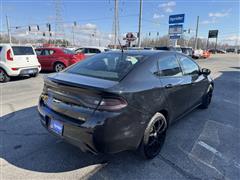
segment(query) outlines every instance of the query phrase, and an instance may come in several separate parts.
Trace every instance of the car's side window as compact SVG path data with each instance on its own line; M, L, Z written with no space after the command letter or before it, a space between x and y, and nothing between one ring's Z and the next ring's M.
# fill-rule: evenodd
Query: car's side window
M56 52L54 50L49 50L49 55L52 55Z
M39 49L35 50L35 51L37 55L41 55L41 51L42 50Z
M43 51L42 49L41 55L46 56L50 55L49 54L49 50L44 49Z
M158 64L161 77L162 76L182 76L182 72L179 64L176 58L177 57L173 55L171 56L164 57L158 60Z
M90 53L88 48L85 48L84 51L84 53Z
M99 53L101 52L97 49L93 48L88 50L91 52L89 53Z
M179 56L179 60L183 70L184 75L195 75L199 74L199 66L194 62L190 59L188 57L179 55L178 58Z

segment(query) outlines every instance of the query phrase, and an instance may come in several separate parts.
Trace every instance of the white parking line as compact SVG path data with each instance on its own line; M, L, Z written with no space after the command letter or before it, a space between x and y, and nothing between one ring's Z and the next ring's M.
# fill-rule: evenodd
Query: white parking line
M222 158L223 157L221 153L211 146L202 141L198 141L198 144L205 148L206 149L210 151L216 155Z

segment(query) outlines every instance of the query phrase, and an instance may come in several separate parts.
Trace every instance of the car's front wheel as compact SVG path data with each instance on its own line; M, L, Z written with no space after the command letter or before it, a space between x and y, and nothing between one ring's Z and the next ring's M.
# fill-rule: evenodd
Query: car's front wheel
M6 82L10 81L10 78L6 72L2 69L0 69L0 82L3 82L1 83Z
M167 125L167 121L163 114L160 113L156 113L152 118L149 123L146 129L145 130L144 135L140 148L141 153L145 158L150 159L154 158L156 156L160 153L161 149L163 146L166 136Z
M62 63L56 63L54 67L55 72L59 72L65 69L66 68L64 64Z

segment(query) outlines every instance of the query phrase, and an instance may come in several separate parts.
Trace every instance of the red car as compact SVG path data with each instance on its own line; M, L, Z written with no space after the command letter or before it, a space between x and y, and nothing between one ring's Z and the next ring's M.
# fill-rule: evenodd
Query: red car
M41 64L42 70L54 71L57 72L61 71L67 67L85 58L85 56L83 53L79 53L77 54L71 50L64 48L48 47L44 48L39 48L35 49L39 63Z

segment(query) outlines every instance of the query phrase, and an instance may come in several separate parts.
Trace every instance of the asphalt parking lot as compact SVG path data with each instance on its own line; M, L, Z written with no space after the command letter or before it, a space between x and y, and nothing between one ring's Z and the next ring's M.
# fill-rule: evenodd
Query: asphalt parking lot
M0 84L1 88L0 111L0 179L112 179L223 179L240 179L240 155L239 151L240 147L240 55L228 54L226 55L215 55L208 59L197 60L202 67L210 68L212 71L212 76L215 80L215 89L212 103L207 111L198 109L171 126L168 132L166 142L159 156L150 161L146 161L132 152L124 152L112 155L92 155L87 153L83 153L77 148L49 134L40 124L36 106L43 84L42 77L46 74L41 74L36 78L17 78L8 83Z

